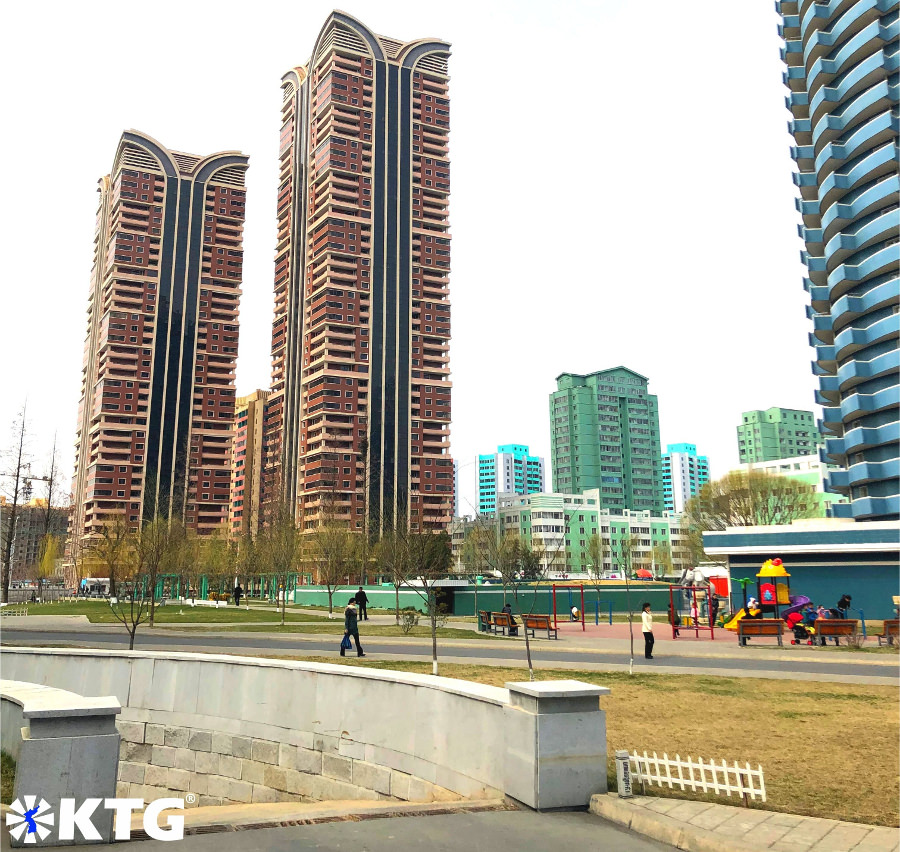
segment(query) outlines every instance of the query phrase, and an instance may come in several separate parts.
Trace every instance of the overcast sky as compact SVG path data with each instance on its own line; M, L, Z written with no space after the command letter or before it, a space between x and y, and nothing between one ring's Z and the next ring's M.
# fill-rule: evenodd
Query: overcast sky
M800 253L776 16L771 3L667 0L568 2L422 2L359 0L343 8L377 32L404 40L436 35L451 42L451 147L453 455L464 465L501 443L520 442L549 457L548 395L562 371L589 372L624 364L648 377L659 402L662 442L695 442L717 476L737 463L735 430L741 410L775 406L814 408ZM250 156L237 392L268 386L281 74L307 61L316 36L332 6L325 2L89 2L11 5L7 10L6 40L0 61L6 81L3 142L6 186L2 296L3 392L0 396L0 438L27 396L36 457L46 457L56 431L66 475L71 473L98 179L109 171L121 131L138 128L173 149L199 154L237 148ZM462 469L464 498L474 501L474 464Z

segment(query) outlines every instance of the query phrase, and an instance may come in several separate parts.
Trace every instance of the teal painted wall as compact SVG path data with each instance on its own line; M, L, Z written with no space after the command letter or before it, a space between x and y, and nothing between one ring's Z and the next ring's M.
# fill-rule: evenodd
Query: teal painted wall
M315 586L302 586L294 591L294 603L300 605L328 606L327 588ZM365 586L365 591L369 599L368 607L394 610L395 604L395 591L393 587ZM400 590L400 609L410 606L424 613L425 607L422 599L416 592ZM359 587L343 587L333 595L333 604L335 609L343 612L349 598L355 595Z
M668 586L635 584L630 587L633 611L638 613L643 602L650 601L655 612L665 613L669 598ZM531 587L521 587L519 591L520 606L527 612L544 614L552 611L551 598L552 586L540 586L534 594ZM500 611L504 603L502 585L478 585L478 610ZM294 603L298 605L328 606L327 589L315 586L302 586L294 592ZM453 589L453 615L472 616L476 614L474 587L470 585L467 590ZM394 587L379 587L365 586L369 601L369 607L394 610L395 602ZM613 602L613 613L627 613L626 590L623 584L600 588L599 599ZM421 612L425 611L424 602L418 594L409 590L400 592L400 607L413 607ZM333 598L335 610L342 612L349 598L356 593L358 587L347 587L335 592ZM587 618L593 618L598 593L593 586L585 584L584 596ZM557 590L557 603L559 614L565 614L569 609L569 593L565 590ZM574 588L571 593L573 604L580 606L580 592ZM608 604L602 603L600 613L608 612ZM507 597L515 607L511 589Z
M865 567L838 565L800 566L790 564L790 559L785 556L784 561L791 576L790 591L792 595L805 595L818 605L823 605L826 609L834 607L844 593L851 595L853 610L863 609L866 619L882 619L896 617L891 598L900 594L900 580L896 566L884 565L874 565ZM738 566L731 564L731 578L754 577L759 567ZM739 583L732 583L733 601L737 606L743 605ZM756 595L755 586L748 585L748 595ZM858 612L850 612L848 617L859 618Z
M631 586L631 599L634 612L639 612L642 602L650 601L654 610L665 612L669 598L668 587L636 585ZM531 587L520 588L519 593L520 608L527 612L546 614L552 613L552 586L542 586L534 593ZM492 584L488 587L478 586L478 610L499 611L503 605L503 588ZM627 613L625 586L613 587L603 587L598 595L602 601L613 601L613 613ZM456 590L454 597L454 615L475 615L475 593L471 586L466 591ZM584 591L585 608L588 619L593 618L598 594L594 587L586 584ZM569 591L557 589L557 612L564 615L569 609ZM580 591L574 588L571 592L572 603L580 607ZM605 611L608 615L608 603L600 606L601 620ZM511 590L507 595L516 610Z

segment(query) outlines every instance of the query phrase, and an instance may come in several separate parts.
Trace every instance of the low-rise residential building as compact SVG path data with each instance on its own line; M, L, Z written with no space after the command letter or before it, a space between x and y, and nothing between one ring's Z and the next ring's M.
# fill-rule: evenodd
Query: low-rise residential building
M631 570L646 569L657 575L679 573L691 563L686 537L681 528L680 516L670 513L655 515L648 511L625 510L619 511L602 508L600 491L593 489L578 495L547 493L502 498L497 513L500 534L512 531L528 541L541 555L541 570L550 577L564 574L571 577L590 574L597 548L591 546L592 537L597 536L603 573L622 571L627 567L626 542L631 542Z

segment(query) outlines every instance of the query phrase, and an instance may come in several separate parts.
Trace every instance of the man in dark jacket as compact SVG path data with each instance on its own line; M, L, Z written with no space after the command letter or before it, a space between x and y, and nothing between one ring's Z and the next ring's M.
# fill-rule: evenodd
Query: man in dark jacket
M355 643L358 657L364 657L365 655L360 644L358 628L358 615L355 603L355 598L350 598L344 614L345 618L345 636L352 637ZM345 657L345 650L342 646L340 650L340 655Z
M239 582L234 588L233 592L233 596L236 607L240 605L240 600L243 595L243 590Z
M367 611L367 606L368 598L363 588L361 586L355 596L355 601L359 611L359 617L363 620L368 620Z

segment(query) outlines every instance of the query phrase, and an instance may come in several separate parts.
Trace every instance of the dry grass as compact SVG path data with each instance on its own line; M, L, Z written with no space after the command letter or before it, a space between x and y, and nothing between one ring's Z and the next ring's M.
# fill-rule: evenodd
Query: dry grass
M770 810L890 826L900 825L898 764L900 729L897 691L892 687L765 679L563 671L546 669L535 671L538 680L573 678L610 687L611 695L600 700L606 713L608 752L623 749L742 761L763 765ZM521 669L470 665L440 664L441 675L498 686L524 678ZM342 664L430 673L430 663L346 659ZM692 794L648 788L647 793L692 798ZM335 658L282 657L336 663ZM614 778L612 760L609 777Z

